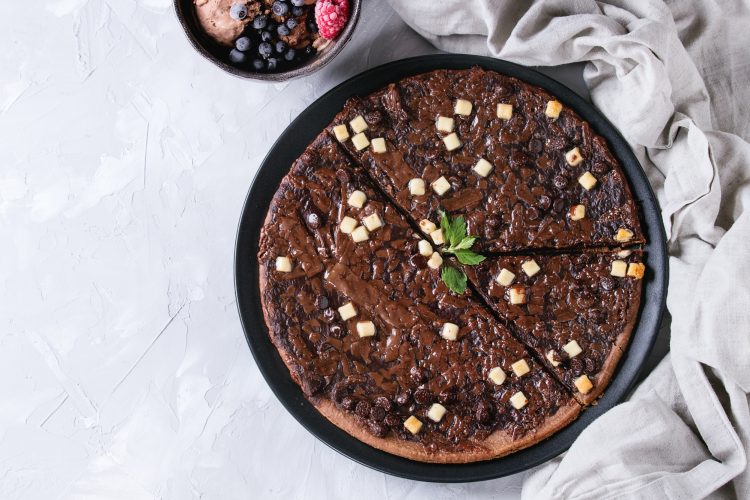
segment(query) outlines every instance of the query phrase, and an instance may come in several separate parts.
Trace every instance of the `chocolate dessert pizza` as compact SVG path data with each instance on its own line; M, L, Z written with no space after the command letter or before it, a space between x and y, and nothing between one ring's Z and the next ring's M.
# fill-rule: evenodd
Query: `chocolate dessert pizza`
M304 394L326 418L355 437L379 449L414 460L441 463L463 463L499 457L534 444L568 424L601 393L611 377L637 319L644 270L642 250L624 247L644 242L636 206L621 169L604 142L579 117L541 89L477 68L465 71L440 71L405 79L365 98L353 98L294 164L273 198L261 235L258 257L262 306L271 339Z

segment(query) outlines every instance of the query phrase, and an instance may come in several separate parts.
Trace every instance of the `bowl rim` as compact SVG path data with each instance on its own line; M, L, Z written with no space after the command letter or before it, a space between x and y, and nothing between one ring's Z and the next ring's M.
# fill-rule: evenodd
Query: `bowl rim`
M336 39L332 41L333 45L319 58L289 71L274 73L258 73L253 71L240 69L224 62L203 45L186 21L184 9L185 4L194 5L194 0L173 0L174 12L180 24L185 35L193 48L203 57L225 72L242 79L261 82L274 83L289 81L312 74L328 64L337 56L352 37L358 23L362 8L362 0L350 0L350 18L343 30Z

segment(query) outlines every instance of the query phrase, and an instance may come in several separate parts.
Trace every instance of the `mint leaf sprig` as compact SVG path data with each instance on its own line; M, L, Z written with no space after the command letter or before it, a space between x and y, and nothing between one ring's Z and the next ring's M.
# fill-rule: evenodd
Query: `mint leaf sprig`
M468 236L466 230L466 225L463 215L453 219L448 213L440 208L437 210L441 216L441 228L446 245L440 251L444 254L451 254L455 255L459 262L465 265L475 265L481 263L486 258L474 252L470 249L478 238L477 236ZM463 271L444 264L441 277L448 287L453 291L460 294L465 293L467 284L467 277Z

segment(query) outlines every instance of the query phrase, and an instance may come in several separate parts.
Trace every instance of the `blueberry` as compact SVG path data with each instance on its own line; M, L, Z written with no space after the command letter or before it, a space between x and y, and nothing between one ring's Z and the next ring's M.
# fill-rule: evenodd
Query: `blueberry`
M304 15L304 8L300 7L293 7L291 11L293 16L298 17Z
M266 30L273 34L274 33L276 32L278 25L279 24L272 20L268 20L266 27Z
M234 63L242 63L245 61L246 57L244 53L236 49L232 49L229 55L230 60Z
M297 19L292 17L293 18L289 18L286 22L286 25L290 30L295 28L298 24L298 23Z
M235 43L237 50L244 52L250 49L252 45L251 42L250 38L246 37L241 37L237 39Z
M265 61L262 59L254 59L252 63L253 68L258 71L263 70L265 67Z
M295 49L291 48L286 52L285 57L286 59L290 61L293 60L296 54L296 53Z
M267 31L263 31L261 34L261 40L265 42L271 41L273 39L273 35L271 32Z
M279 0L276 0L272 6L273 13L279 16L283 16L287 14L289 10L289 5Z
M308 31L312 34L314 34L318 32L318 26L315 20L311 19L307 21L307 25Z
M287 50L287 46L288 47L286 42L282 40L276 42L275 47L276 51L279 53L283 53Z
M231 6L230 11L230 15L233 19L238 20L243 20L247 15L247 6L243 3L236 3Z
M292 5L296 7L301 7L305 4L305 0L291 0Z
M262 29L266 27L267 23L267 19L265 15L261 14L255 17L252 22L254 28L257 29Z
M267 42L264 42L259 45L258 50L259 53L262 57L267 58L272 54L273 49L271 44Z
M290 30L285 24L280 24L277 29L277 33L281 36L285 36L289 34Z
M275 70L277 66L278 62L279 61L275 58L268 58L267 63L267 68L270 70Z

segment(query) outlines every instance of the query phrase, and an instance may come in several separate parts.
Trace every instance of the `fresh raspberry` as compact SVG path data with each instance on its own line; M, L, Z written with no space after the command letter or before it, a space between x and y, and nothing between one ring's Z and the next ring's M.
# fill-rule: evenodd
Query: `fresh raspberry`
M349 10L348 0L318 0L315 6L315 19L321 36L329 40L335 39L342 29L348 20Z

